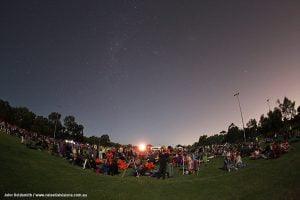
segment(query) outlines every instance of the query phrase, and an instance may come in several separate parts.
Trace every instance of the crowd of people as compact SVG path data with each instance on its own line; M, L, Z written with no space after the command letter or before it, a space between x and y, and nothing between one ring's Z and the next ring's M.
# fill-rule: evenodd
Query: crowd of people
M174 167L183 169L183 174L193 174L198 171L200 162L207 162L207 155L202 147L199 151L193 153L186 151L182 148L175 148L163 146L161 149L152 150L151 148L141 151L134 147L130 146L122 146L118 148L112 147L106 147L99 145L94 145L83 143L78 143L71 140L55 140L52 138L34 133L22 129L14 128L8 134L20 137L21 143L32 149L47 151L54 155L59 156L68 161L72 164L80 166L83 168L91 168L97 173L102 173L106 175L115 175L120 173L120 171L126 171L130 168L129 174L135 176L148 176L160 178L173 177L174 175Z
M282 154L290 151L290 146L287 140L267 142L252 142L237 144L230 144L206 146L190 151L183 148L176 148L163 146L158 150L153 150L149 148L141 150L131 146L122 146L118 148L114 147L106 147L99 145L94 145L83 143L78 143L71 140L55 139L17 128L13 128L8 134L17 136L21 138L21 143L32 149L47 151L53 154L61 157L74 165L81 166L83 169L88 168L92 169L97 173L101 173L105 175L114 175L118 174L122 171L122 176L129 174L133 176L145 176L161 178L174 177L174 168L181 170L183 174L198 174L200 164L205 163L217 156L222 156L224 159L223 169L227 171L235 170L246 167L246 164L242 161L242 157L248 156L252 159L257 159L261 158L266 159L278 158Z
M272 143L266 145L265 148L258 146L254 147L253 150L250 155L250 158L255 159L263 158L266 159L278 158L279 157L284 153L285 153L289 152L290 148L290 145L288 141L286 140L281 140L283 141L279 141Z

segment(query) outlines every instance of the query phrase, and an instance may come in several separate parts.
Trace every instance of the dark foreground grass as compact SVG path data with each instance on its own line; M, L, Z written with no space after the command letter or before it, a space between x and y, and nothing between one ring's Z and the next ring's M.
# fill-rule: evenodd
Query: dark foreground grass
M199 175L181 175L178 168L177 170L176 177L164 180L158 180L154 178L144 177L137 178L126 176L122 179L121 176L104 176L100 174L96 174L90 170L84 170L78 167L73 166L66 161L58 157L53 156L48 153L29 149L20 144L19 138L5 135L0 132L0 200L4 193L84 193L89 197L80 199L149 199L153 200L158 199L170 199L174 200L179 199L183 200L188 199L252 199L300 199L300 143L295 143L291 152L275 160L258 160L254 161L246 159L247 168L228 173L219 169L222 165L222 159L218 158L212 160L211 162L201 166Z

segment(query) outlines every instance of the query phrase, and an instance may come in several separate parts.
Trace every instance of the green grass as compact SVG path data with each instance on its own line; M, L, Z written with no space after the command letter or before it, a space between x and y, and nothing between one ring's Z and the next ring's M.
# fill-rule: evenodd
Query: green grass
M123 177L119 176L112 177L94 173L90 170L84 170L48 153L29 149L20 144L20 139L0 133L0 200L4 193L84 193L88 195L88 199L152 199L170 199L174 200L179 199L231 199L300 199L300 143L294 143L292 151L275 160L244 160L248 166L244 169L228 173L219 169L222 165L222 158L213 159L211 162L201 166L199 175L188 175L184 176L180 174L179 169L175 168L177 172L174 178L163 180L158 180L154 178L144 177L137 178L128 176Z

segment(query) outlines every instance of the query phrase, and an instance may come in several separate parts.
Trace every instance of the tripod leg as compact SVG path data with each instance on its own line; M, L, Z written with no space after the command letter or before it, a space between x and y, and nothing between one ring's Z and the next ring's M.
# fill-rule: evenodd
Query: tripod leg
M86 167L87 160L86 158L83 165L83 169L87 168Z
M133 160L134 165L137 175L138 179L139 178L139 174L137 169L135 161Z
M92 167L90 161L88 159L88 164L91 169Z
M130 165L132 161L131 159L128 164L128 166L123 172L122 177L124 177L125 173L126 173L128 168Z

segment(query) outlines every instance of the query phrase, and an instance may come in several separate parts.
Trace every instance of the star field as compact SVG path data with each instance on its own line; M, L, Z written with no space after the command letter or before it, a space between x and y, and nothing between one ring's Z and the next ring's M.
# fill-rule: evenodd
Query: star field
M79 123L83 124L85 135L100 135L106 132L114 142L137 144L141 141L154 144L190 144L198 140L201 134L215 134L226 129L232 122L241 127L239 111L233 94L239 90L246 123L250 118L257 118L269 110L265 99L270 98L270 106L273 108L277 99L286 96L295 101L299 106L300 42L300 4L296 1L195 1L134 1L130 0L94 1L39 1L35 0L21 1L12 0L0 2L0 50L1 98L7 100L14 106L26 106L38 114L46 116L53 111L58 111L65 115L74 115Z

